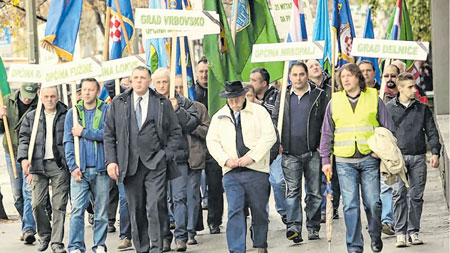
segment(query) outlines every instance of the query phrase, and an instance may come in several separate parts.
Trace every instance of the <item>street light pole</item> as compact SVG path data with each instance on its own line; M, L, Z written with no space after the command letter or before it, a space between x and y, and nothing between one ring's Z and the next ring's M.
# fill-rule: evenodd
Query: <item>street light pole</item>
M39 62L39 50L37 29L36 6L35 0L26 0L26 7L25 5L26 13L26 23L27 45L27 55L29 63L34 64L38 64Z

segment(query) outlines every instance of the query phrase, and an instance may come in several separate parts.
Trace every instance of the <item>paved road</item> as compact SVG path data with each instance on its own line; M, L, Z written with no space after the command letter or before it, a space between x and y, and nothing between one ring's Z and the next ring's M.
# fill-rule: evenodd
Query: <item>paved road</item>
M425 194L425 201L422 220L421 238L424 240L425 244L420 246L413 246L401 249L398 249L393 246L396 237L383 235L383 241L385 246L383 252L395 253L398 252L431 252L436 253L445 252L449 252L449 219L439 175L439 171L436 169L429 168L428 173L428 179ZM274 201L271 196L270 203L270 220L268 240L269 248L269 252L289 253L292 252L328 252L328 245L326 240L325 225L323 225L320 234L321 239L317 241L310 241L306 240L302 244L294 245L285 238L285 228L279 216L274 209ZM20 222L16 220L11 220L7 221L0 221L0 253L7 253L11 252L20 253L37 252L37 244L30 246L25 245L18 240L20 229ZM198 245L188 247L188 252L206 253L213 252L227 252L225 233L225 222L222 228L222 233L218 235L211 235L206 230L199 233L197 237ZM13 203L9 180L6 170L3 151L0 147L0 183L1 191L4 197L4 203L8 215L12 217L17 217L17 213L14 208ZM333 235L331 247L331 252L346 252L345 240L344 219L341 218L334 221ZM134 252L133 249L122 251L116 249L119 242L119 234L116 232L108 234L107 243L109 252ZM87 248L92 247L92 226L86 225L86 234L85 232ZM366 252L370 252L370 240L367 231L364 231L365 243ZM247 240L247 247L249 252L257 252L252 247L249 237ZM66 230L64 243L67 245L68 239L68 219L66 219ZM363 228L367 224L363 213ZM305 238L307 233L304 228L303 234ZM342 209L339 210L342 218ZM51 252L50 248L45 252ZM204 214L206 218L206 210Z

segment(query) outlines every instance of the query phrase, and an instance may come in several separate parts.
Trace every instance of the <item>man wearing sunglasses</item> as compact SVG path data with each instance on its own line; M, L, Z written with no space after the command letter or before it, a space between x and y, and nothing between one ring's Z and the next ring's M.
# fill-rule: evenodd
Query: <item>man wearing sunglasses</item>
M396 84L396 79L399 74L400 74L400 70L396 65L392 64L385 69L385 70L383 74L383 77L386 81L386 85L388 89L389 90L386 90L384 94L383 101L385 104L397 96L398 92L398 90Z

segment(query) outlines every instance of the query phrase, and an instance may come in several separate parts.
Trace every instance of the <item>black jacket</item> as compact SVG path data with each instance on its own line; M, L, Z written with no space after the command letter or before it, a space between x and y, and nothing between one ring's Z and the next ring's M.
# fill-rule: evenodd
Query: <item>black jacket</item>
M261 105L265 107L272 116L276 103L276 101L279 96L280 91L273 86L271 86L264 94Z
M195 130L200 123L200 120L197 113L197 110L193 102L187 98L176 94L176 98L178 103L178 107L175 112L177 116L179 124L182 130L182 136L179 143L177 151L175 155L175 161L180 162L188 162L189 154L189 145L188 141L187 136Z
M320 144L321 128L325 113L327 105L327 98L324 91L313 84L309 84L310 86L312 99L309 111L305 112L297 112L300 113L308 113L307 132L307 136L308 144L307 142L308 151L312 152L316 151ZM290 141L290 132L291 128L290 123L290 91L291 87L289 87L286 94L285 107L284 106L283 126L281 140L281 144L283 147L283 153L289 153ZM280 103L278 98L277 101L274 112L272 115L274 122L278 122L279 109Z
M106 116L104 132L104 138L105 158L106 166L110 163L117 163L119 166L119 183L121 183L127 174L129 151L129 125L128 121L130 117L127 103L131 95L133 90L129 89L113 99ZM178 176L179 172L174 160L175 154L177 150L181 136L181 129L178 123L177 117L170 102L166 98L149 88L149 98L150 108L155 108L157 116L157 130L160 144L160 148L164 151L167 164L168 173L167 178L174 178Z
M110 98L112 99L114 98L116 94L115 93L115 80L109 80L104 82L104 86L108 93ZM127 88L120 86L119 85L120 89L120 93L123 93Z
M196 82L194 88L195 86L195 97L196 101L197 101L203 104L207 109L208 107L208 89L203 88L198 82Z
M56 113L53 125L53 142L52 149L55 161L60 168L68 170L66 163L63 143L64 127L65 118L67 111L67 107L62 103L58 101L56 108ZM44 167L43 165L45 152L46 130L46 120L43 106L42 108L37 132L36 141L34 147L33 156L31 160L31 169L30 167L29 173L34 174L44 174ZM20 128L19 137L19 143L17 159L20 162L25 159L30 160L28 157L28 151L36 109L27 113Z
M315 85L319 88L325 91L326 96L327 98L327 102L331 100L331 93L332 88L331 86L332 82L332 78L330 74L329 75L327 71L323 71L322 73L323 77L322 82L319 84L317 84L310 80L310 79L308 80L310 84L314 84ZM334 92L336 92L338 90L336 84L335 87Z
M394 134L397 139L397 144L403 155L418 155L425 154L427 150L425 135L428 137L428 141L431 148L431 152L434 156L440 154L441 145L439 141L439 134L431 111L427 105L415 99L411 101L410 105L407 108L399 102L398 97L395 97L386 105L396 127L396 130Z

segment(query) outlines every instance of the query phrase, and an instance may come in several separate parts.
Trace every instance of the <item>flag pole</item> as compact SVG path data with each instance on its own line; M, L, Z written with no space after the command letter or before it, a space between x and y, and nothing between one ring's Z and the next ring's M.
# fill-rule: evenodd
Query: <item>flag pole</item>
M109 6L108 5L107 9L105 21L106 26L105 29L105 36L103 52L103 61L107 61L108 59L109 48L110 26L110 21L111 7Z
M35 141L36 141L38 126L42 109L42 102L40 97L39 95L37 106L35 113L30 140L28 151L28 160L31 162L33 156Z
M281 90L280 104L279 111L277 126L277 129L280 137L281 139L282 133L283 120L284 114L284 110L286 97L287 87L288 77L289 67L290 61L285 61L284 66L283 76L283 80Z
M6 116L5 114L2 118L4 126L6 139L7 139L8 150L10 155L11 160L11 164L13 169L14 178L16 179L18 178L17 171L17 170L12 142L9 128L8 121ZM1 89L0 90L0 106L4 106L3 95Z
M386 86L387 81L383 74L382 74L386 69L390 64L391 66L392 59L385 59L384 65L383 67L383 71L382 73L380 69L382 80L381 85L379 93L379 97L382 101L384 98L384 97Z
M331 69L332 74L331 89L331 97L335 89L335 67L336 49L336 45L337 35L333 28L332 30L331 28L332 32L332 50Z
M197 80L196 72L195 58L194 48L193 41L189 40L189 37L188 40L188 46L190 55L189 59L190 58L192 69L193 78L193 82L195 82L195 80Z
M238 1L240 0L233 0L233 5L235 5L235 7L233 11L231 23L231 32L233 44L235 44L236 31L237 21L238 5Z
M125 27L125 26L121 12L120 6L118 2L118 0L114 0L117 10L117 11L119 18L123 33L125 39L129 54L130 56L134 55L132 53L132 49L129 41L127 31Z
M63 101L66 106L69 106L68 97L67 86L68 85L64 83L64 85L63 83L61 87L62 91ZM72 94L72 96L76 96L76 94Z
M175 84L176 64L176 59L177 39L177 31L174 30L173 33L172 37L171 53L170 74L170 83L169 98L174 98L175 96Z
M80 164L80 146L79 137L77 136L73 136L74 138L74 142L75 160L76 164L79 168ZM71 98L72 102L72 106L73 120L73 125L74 127L78 124L78 115L76 107L77 100L76 102L76 96L71 95L73 96ZM76 94L76 83L74 80L71 85L71 88L72 94Z

